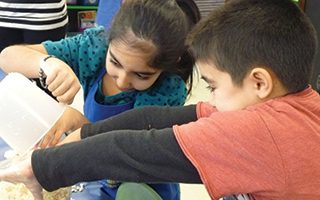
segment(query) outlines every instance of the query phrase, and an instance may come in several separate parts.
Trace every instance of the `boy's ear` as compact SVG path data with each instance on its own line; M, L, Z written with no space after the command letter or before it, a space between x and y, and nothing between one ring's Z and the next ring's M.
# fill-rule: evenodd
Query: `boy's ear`
M264 99L268 97L271 93L273 89L273 80L271 75L266 69L257 67L253 69L250 74L250 77L253 82L254 86L254 91L255 89L256 94L260 99Z

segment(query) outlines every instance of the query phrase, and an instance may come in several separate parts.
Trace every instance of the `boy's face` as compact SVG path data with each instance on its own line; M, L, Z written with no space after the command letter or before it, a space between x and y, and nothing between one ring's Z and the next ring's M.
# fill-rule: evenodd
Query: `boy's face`
M197 64L199 67L202 77L207 83L211 93L209 101L212 106L216 107L218 111L228 111L239 110L244 109L249 106L260 102L260 99L256 96L251 79L247 76L244 80L242 86L238 86L233 83L231 77L228 73L224 72L218 70L214 65L205 63L197 62Z

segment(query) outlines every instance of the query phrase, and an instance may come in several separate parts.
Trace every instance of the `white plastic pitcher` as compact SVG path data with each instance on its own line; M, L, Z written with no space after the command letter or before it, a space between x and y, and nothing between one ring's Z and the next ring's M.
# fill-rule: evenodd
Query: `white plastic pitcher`
M23 154L27 152L39 142L45 134L46 134L59 118L65 109L65 105L59 103L39 88L37 86L24 76L18 73L9 73L0 83L0 137L14 150L19 154Z

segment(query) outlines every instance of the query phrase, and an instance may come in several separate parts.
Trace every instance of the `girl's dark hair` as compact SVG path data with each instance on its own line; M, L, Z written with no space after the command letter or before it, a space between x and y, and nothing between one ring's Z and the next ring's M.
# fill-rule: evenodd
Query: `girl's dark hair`
M110 43L115 42L123 42L132 48L137 48L142 51L148 53L152 52L153 53L149 62L149 66L179 75L189 86L189 93L192 86L192 80L193 68L195 64L195 60L189 53L188 48L185 43L187 35L191 29L200 19L200 13L198 8L193 0L133 0L123 4L115 16L110 27L108 39Z
M306 15L292 0L230 0L225 5L218 8L208 16L199 22L191 32L188 42L197 61L215 65L220 70L229 73L234 83L238 85L242 84L244 78L251 69L256 66L265 67L272 70L277 76L283 85L293 93L300 91L306 88L310 81L316 49L317 41L315 29Z

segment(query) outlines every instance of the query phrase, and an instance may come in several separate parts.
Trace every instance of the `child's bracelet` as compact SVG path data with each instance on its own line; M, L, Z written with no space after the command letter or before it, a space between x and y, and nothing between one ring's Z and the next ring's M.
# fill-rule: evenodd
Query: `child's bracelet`
M40 67L39 72L39 79L40 83L43 88L46 88L47 86L45 82L44 73L43 69ZM56 57L52 55L50 55L46 56L43 60L45 62L50 58L56 58Z

